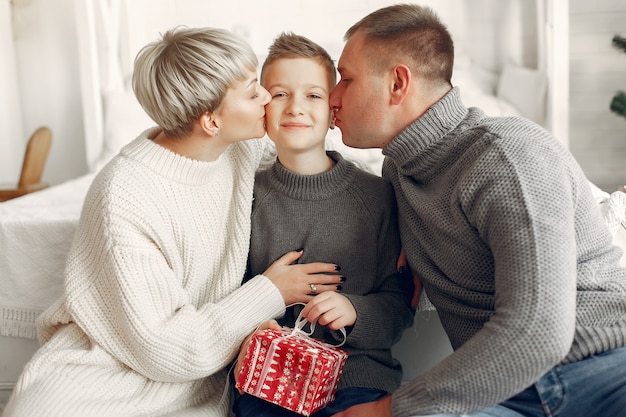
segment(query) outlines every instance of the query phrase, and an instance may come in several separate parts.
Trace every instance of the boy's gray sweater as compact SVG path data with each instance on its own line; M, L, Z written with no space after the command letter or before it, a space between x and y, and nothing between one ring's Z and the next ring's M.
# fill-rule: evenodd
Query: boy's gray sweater
M392 392L399 386L401 378L401 365L391 355L391 346L398 341L405 329L413 324L413 315L408 305L412 294L412 282L404 282L396 272L396 264L400 250L395 199L390 184L380 177L364 172L335 152L327 152L337 163L332 170L321 174L304 176L293 173L277 162L270 168L257 174L253 207L250 255L249 259L251 276L263 273L271 263L288 251L305 248L299 262L326 262L340 264L340 274L346 277L341 293L351 301L357 312L356 324L349 329L346 344L340 347L349 353L338 388L352 387L371 388ZM344 338L337 332L333 332L318 326L314 336L337 345ZM291 307L280 324L292 327L300 309Z

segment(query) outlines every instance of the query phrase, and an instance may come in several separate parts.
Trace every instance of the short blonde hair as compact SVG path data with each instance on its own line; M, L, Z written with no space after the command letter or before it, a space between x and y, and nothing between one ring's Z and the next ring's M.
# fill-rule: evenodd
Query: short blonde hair
M160 40L151 43L142 48L135 59L132 86L137 99L148 115L169 135L176 137L183 137L191 132L195 121L205 112L213 112L218 109L228 89L236 82L247 78L249 71L256 71L258 61L255 53L245 41L227 30L214 28L194 28L178 27L166 32Z
M349 28L345 35L345 41L358 32L363 33L367 41L368 55L372 62L374 71L385 71L389 65L394 65L399 59L409 59L408 65L422 77L435 83L446 83L450 85L454 61L454 46L450 33L433 10L428 7L415 4L397 4L374 11Z
M326 70L331 89L335 86L337 78L335 64L327 51L318 44L303 36L288 32L283 32L276 38L270 46L268 55L263 64L261 72L261 82L263 85L263 80L266 69L273 62L282 58L309 58L315 60Z

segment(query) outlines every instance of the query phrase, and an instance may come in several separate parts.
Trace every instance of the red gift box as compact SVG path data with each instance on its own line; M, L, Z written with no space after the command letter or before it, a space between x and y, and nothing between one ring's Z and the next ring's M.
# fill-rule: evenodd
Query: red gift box
M324 407L334 399L340 376L348 354L334 346L309 337L308 334L298 329L283 329L282 331L266 330L259 332L251 339L235 386L242 391L303 415L308 416Z

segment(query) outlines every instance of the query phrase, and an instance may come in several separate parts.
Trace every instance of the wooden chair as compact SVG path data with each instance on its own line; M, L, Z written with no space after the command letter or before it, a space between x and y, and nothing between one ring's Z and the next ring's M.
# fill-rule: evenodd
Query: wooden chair
M40 127L33 133L28 142L25 153L21 173L18 184L16 188L0 189L0 202L22 196L48 187L47 183L41 182L41 178L51 145L52 138L52 134L50 129L46 127Z

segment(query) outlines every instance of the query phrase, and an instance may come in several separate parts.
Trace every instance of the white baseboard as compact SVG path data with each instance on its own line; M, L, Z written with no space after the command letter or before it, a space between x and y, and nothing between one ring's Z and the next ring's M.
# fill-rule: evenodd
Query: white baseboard
M34 353L38 346L36 340L16 337L0 336L0 352L3 352L0 356L0 409L7 402L14 388L15 384L21 373L24 366Z
M0 416L2 413L2 411L4 407L10 396L15 384L14 382L0 382Z

